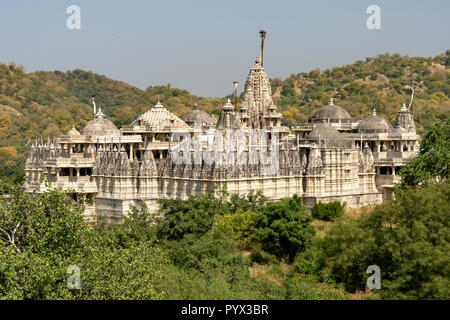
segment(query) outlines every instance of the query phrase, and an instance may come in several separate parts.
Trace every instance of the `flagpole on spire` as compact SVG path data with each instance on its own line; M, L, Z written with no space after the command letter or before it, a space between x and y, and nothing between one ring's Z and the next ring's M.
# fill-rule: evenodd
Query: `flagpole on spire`
M260 30L259 32L261 39L261 44L260 61L262 67L263 65L263 55L264 43L266 35L266 31L264 30Z

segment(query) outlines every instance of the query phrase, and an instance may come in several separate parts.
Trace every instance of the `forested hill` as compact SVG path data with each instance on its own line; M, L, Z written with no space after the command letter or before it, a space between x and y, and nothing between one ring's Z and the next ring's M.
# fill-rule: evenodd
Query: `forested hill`
M129 123L159 100L171 111L181 115L192 107L196 101L202 109L217 115L226 99L197 97L184 90L173 88L169 85L150 87L145 90L94 73L81 70L25 73L24 68L13 64L0 64L0 177L10 177L22 171L28 147L27 143L31 137L60 135L68 131L74 125L80 130L92 117L91 95L95 95L96 102L118 127ZM446 53L432 58L413 57L385 54L352 64L323 71L317 69L307 73L293 74L285 80L276 78L271 80L274 99L284 117L284 124L290 125L305 121L320 107L328 103L329 98L333 96L337 104L348 110L352 116L359 118L369 115L374 107L382 115L392 121L403 102L409 102L410 92L409 86L414 85L416 92L413 109L419 132L423 133L441 118L447 118L450 114L450 49Z
M358 119L372 114L373 107L380 114L393 122L398 111L404 102L409 103L411 91L409 88L414 84L415 96L412 108L416 121L416 125L420 133L430 128L440 118L444 118L450 116L450 74L449 70L450 62L450 49L444 54L439 55L434 58L410 57L396 54L392 55L386 54L380 55L375 58L368 58L364 61L358 61L353 64L321 71L317 69L307 73L293 74L284 81L277 78L271 80L273 94L276 104L280 106L285 118L285 123L290 125L299 122L304 122L319 108L325 104L331 96L335 98L335 103L346 109L354 117Z

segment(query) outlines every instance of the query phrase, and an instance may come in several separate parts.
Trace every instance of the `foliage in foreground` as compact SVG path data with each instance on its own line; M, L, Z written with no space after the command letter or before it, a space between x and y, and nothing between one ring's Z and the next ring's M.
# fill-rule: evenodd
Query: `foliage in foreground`
M421 142L418 156L411 160L401 171L401 187L423 185L433 183L437 181L441 181L448 180L450 176L450 170L449 166L450 162L450 119L448 118L445 120L437 123L433 128L428 131Z
M240 252L241 243L230 237L227 232L212 231L215 215L231 214L240 207L262 213L266 207L265 199L259 194L251 194L245 197L231 196L228 201L223 197L215 198L210 195L192 197L186 201L167 201L163 209L170 213L164 221L174 224L174 228L167 228L164 223L158 224L159 217L149 212L145 205L131 208L131 212L122 225L100 225L92 229L87 228L80 216L84 203L74 201L70 193L52 190L37 198L28 195L19 188L9 188L7 193L12 196L2 198L0 204L0 227L7 232L16 234L13 244L5 234L0 241L0 297L8 299L253 299L287 299L301 296L310 299L324 298L332 292L338 292L336 298L342 298L346 296L331 284L318 286L315 280L299 278L292 274L285 286L282 278L275 282L269 279L278 275L274 268L282 262L274 259L263 277L255 277L250 270L259 266ZM67 289L67 268L74 265L79 267L81 279L80 289L71 290ZM290 199L296 204L290 208L297 208L299 201ZM282 226L278 221L273 228ZM186 207L194 210L183 211ZM270 224L265 226L270 231Z
M316 219L327 221L333 221L343 215L345 210L345 205L343 205L338 201L332 201L334 202L326 203L320 203L322 202L315 203L311 211L312 217Z
M8 187L9 196L0 198L0 298L13 299L347 299L350 293L364 289L367 277L366 270L369 265L378 265L381 269L381 288L375 297L409 299L446 299L450 298L449 191L448 181L425 186L397 190L396 199L378 206L371 212L358 219L337 219L323 238L315 236L310 217L298 197L270 203L257 194L241 197L224 194L217 198L207 195L182 200L167 200L161 210L169 214L163 219L148 210L144 204L133 208L122 225L99 225L92 229L87 228L80 216L84 202L75 202L69 192L50 191L37 198L24 193L20 188ZM68 290L67 285L67 268L73 264L80 268L81 290Z
M450 186L448 182L442 182L428 186L419 188L409 188L397 191L395 200L386 202L378 206L369 214L357 220L352 220L346 223L339 222L329 231L320 245L322 252L321 263L327 275L337 282L345 285L346 290L353 292L357 289L363 290L367 277L366 270L369 265L378 265L381 270L381 284L382 288L379 292L382 298L395 299L450 299L450 203Z

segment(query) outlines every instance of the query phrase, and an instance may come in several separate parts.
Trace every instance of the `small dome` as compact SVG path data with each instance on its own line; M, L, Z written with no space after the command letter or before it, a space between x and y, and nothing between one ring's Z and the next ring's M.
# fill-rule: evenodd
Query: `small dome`
M308 134L307 139L308 140L314 140L312 141L321 140L343 140L344 138L342 134L328 124L324 123L320 123Z
M351 116L350 115L346 110L341 107L337 105L334 105L333 100L334 99L330 99L330 101L329 105L327 105L321 108L314 113L310 120L310 122L324 122L324 120L328 121L333 122L341 120L347 121L351 120Z
M81 136L80 132L77 130L76 129L74 126L74 124L72 128L67 134L67 135L71 137L74 136Z
M111 136L115 137L120 136L120 132L116 126L112 122L105 118L105 116L102 112L100 108L96 114L94 119L89 122L83 130L83 134L87 136Z
M359 123L357 127L357 131L360 132L388 132L392 130L393 126L385 119L379 116L378 117L374 111L374 114L366 118L362 119Z
M210 125L214 125L216 122L208 113L202 110L201 111L196 103L194 107L194 108L185 113L181 118L184 121L189 124L194 123L197 121Z

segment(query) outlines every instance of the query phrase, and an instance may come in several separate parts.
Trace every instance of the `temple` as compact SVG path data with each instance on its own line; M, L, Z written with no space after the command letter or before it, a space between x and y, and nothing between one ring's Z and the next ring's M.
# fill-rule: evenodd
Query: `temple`
M196 106L181 118L171 113L159 102L130 124L119 129L105 116L100 108L94 112L94 117L80 133L74 126L66 135L46 140L37 140L31 147L25 168L28 179L25 185L26 191L39 194L50 188L71 189L75 198L81 194L96 201L86 208L84 216L87 221L94 221L101 216L118 223L132 206L144 202L152 210L158 209L158 199L182 198L207 192L217 192L217 187L226 186L229 193L244 194L259 190L272 201L299 194L309 209L317 202L341 201L351 208L377 204L391 197L392 188L399 179L398 172L418 151L420 138L416 132L411 109L405 105L399 110L394 126L374 112L371 116L360 120L353 119L347 111L334 103L333 99L313 115L308 122L289 128L281 125L282 116L273 101L269 79L258 58L251 68L245 84L243 101L236 107L229 101L222 107L218 120Z

